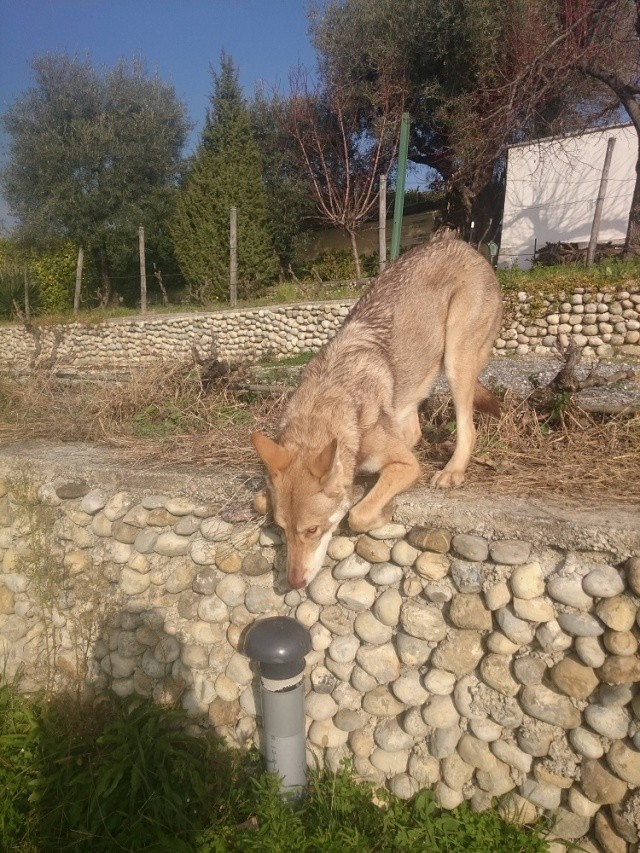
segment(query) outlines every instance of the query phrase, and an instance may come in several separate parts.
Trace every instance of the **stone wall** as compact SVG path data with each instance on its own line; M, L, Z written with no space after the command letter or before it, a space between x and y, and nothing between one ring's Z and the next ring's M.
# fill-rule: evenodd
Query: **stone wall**
M115 319L92 325L79 322L56 326L48 325L27 330L19 326L0 326L0 366L23 372L36 365L46 365L72 374L98 370L124 370L163 359L191 359L194 346L201 355L208 355L214 342L221 359L254 361L266 356L277 357L315 350L332 337L348 313L354 300L340 302L309 303L210 313L152 315L130 319ZM549 353L556 344L558 336L572 337L586 357L607 357L617 354L640 356L640 294L637 283L630 281L619 291L588 292L581 288L552 300L525 293L505 295L505 324L495 344L495 353Z
M431 786L447 808L469 799L475 809L486 809L496 797L503 808L529 821L542 810L555 814L557 835L578 840L594 830L603 850L636 850L640 825L640 615L640 529L638 508L563 505L413 492L400 500L394 522L366 536L344 531L332 539L325 567L305 592L285 588L280 532L248 513L248 495L228 473L215 488L192 472L155 474L98 465L93 458L77 464L78 448L62 448L54 466L49 451L41 450L0 449L0 644L8 675L22 668L22 689L111 689L122 695L137 693L186 708L197 726L213 728L235 745L245 746L258 739L257 678L241 649L243 631L255 620L274 614L292 615L310 630L314 650L307 656L306 705L309 752L335 767L344 756L352 759L357 773L405 797Z

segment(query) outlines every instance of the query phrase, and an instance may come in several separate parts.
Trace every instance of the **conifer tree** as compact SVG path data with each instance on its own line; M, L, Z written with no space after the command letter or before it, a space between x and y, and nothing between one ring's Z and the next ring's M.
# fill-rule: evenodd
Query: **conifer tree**
M186 184L177 201L171 229L176 255L194 296L203 302L229 298L229 211L232 206L237 207L238 249L238 281L240 295L255 296L277 277L278 266L268 222L267 198L262 179L262 164L259 150L252 134L250 113L242 94L238 78L238 71L230 57L222 53L220 74L213 71L213 92L201 143L191 168Z

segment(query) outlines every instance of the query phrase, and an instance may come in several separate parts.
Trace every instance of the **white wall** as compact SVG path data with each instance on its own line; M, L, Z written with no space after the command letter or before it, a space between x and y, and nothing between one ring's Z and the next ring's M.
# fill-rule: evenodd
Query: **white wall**
M501 267L516 265L527 268L531 265L535 244L540 249L548 242L567 241L588 244L608 139L613 136L616 140L611 165L598 242L624 241L635 178L635 166L638 149L637 135L632 125L604 129L564 138L552 138L510 147L508 154L507 179L500 252L498 262Z

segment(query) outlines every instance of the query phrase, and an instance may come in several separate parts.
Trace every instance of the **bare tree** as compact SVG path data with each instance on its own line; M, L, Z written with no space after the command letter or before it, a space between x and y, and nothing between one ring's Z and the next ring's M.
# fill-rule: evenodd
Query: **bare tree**
M357 242L357 229L373 211L378 201L380 177L388 175L393 165L397 147L399 127L406 96L405 87L397 81L381 77L374 92L325 75L318 87L312 88L304 71L300 68L291 78L291 97L283 104L282 119L285 128L295 141L299 158L306 174L320 220L343 231L350 238L357 278L362 277Z

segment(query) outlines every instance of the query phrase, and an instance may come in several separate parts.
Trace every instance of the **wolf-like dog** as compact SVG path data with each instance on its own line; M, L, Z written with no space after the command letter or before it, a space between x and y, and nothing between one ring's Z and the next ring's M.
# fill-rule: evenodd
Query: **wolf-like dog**
M461 485L475 445L474 408L499 416L499 401L477 381L500 328L502 313L501 291L491 265L471 246L447 234L407 253L385 270L356 304L338 333L305 368L299 385L286 406L277 443L260 433L252 433L253 445L267 469L267 493L256 497L255 506L266 512L268 494L275 522L284 530L287 548L287 575L290 586L298 589L309 583L321 568L332 534L347 512L351 529L360 532L375 529L391 519L394 497L411 486L419 477L419 464L412 451L421 436L417 407L427 397L443 369L453 396L457 426L455 451L443 470L435 473L430 484L438 489ZM379 477L368 493L354 505L354 478L357 473L378 473Z

